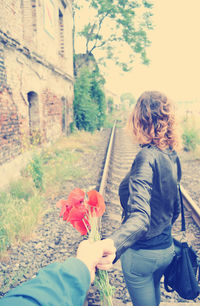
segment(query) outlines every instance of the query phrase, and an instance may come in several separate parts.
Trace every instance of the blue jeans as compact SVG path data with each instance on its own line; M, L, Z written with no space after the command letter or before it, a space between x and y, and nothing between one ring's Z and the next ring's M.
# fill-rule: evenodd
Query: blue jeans
M175 254L174 249L173 243L169 248L156 250L152 250L144 249L134 250L130 248L128 249L122 254L121 259L122 269L127 288L129 292L132 302L134 306L158 306L160 303L160 281L165 269L171 262Z

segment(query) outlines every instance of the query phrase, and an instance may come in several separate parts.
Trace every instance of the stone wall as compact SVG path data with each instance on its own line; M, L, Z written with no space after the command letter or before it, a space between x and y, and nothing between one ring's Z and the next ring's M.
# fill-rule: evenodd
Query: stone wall
M27 141L32 141L35 134L39 135L40 142L46 142L53 141L63 133L68 133L69 129L69 125L72 120L73 88L74 79L73 70L72 33L72 14L71 1L63 0L22 0L18 1L12 0L1 0L0 3L0 145L1 149L0 156L0 165L20 154L23 150Z

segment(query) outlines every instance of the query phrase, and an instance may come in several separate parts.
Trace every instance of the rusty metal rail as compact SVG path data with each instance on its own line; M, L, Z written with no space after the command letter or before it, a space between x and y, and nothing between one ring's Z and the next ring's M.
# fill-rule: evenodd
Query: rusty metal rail
M184 205L191 214L192 217L196 224L200 227L200 208L198 206L193 200L187 192L183 187L184 186L181 186L181 190L183 198L183 201Z
M110 162L110 159L113 147L114 138L116 127L116 121L115 121L112 129L111 136L110 136L108 148L107 152L106 157L104 168L100 185L99 189L99 193L103 195L101 196L104 196L106 183L107 181L108 174Z

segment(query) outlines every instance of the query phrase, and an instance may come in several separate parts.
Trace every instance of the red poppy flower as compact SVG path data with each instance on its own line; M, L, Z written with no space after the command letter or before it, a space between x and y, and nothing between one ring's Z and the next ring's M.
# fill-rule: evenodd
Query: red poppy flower
M69 205L73 206L78 207L83 204L85 195L85 192L82 190L78 188L74 188L76 189L72 190L69 195L67 200L69 204Z
M87 202L93 215L94 211L96 213L94 214L98 217L102 216L105 211L105 203L103 197L100 193L95 190L90 190L92 191L87 192L88 198L89 199L88 202Z
M56 204L56 205L58 208L62 208L64 206L66 206L64 205L68 202L66 200L62 199L60 199Z
M98 217L102 216L105 211L105 203L103 197L95 190L90 191L87 193L88 197L88 201L84 203L85 192L79 188L75 188L69 195L67 200L62 199L57 203L57 207L61 208L60 217L63 217L63 221L64 220L71 223L73 227L77 229L82 235L86 235L91 228L89 221L89 210L92 217Z
M59 217L63 217L63 220L67 220L67 216L68 216L70 209L71 211L72 206L70 205L69 204L67 200L62 199L60 200L56 203L56 205L57 207L62 209L61 210Z
M75 221L74 220L74 224L73 226L76 230L80 232L81 235L87 235L88 231L89 228L90 230L90 225L88 221L85 218L83 223L83 220Z
M63 216L63 220L68 222L68 220L69 214L72 208L72 206L66 206Z
M75 207L73 207L70 211L68 217L67 222L70 222L74 228L76 228L81 234L82 235L86 235L88 231L89 228L90 230L90 225L87 217L88 211L86 207L85 206L77 208Z

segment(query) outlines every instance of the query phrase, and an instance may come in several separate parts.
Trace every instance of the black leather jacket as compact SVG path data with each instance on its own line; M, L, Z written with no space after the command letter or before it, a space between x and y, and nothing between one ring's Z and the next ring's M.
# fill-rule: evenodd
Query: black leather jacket
M152 145L145 145L137 155L133 163L130 171L121 183L119 189L120 202L123 208L123 218L121 226L109 237L114 240L116 250L116 257L114 261L115 263L124 251L133 245L136 241L149 239L159 235L168 226L174 223L180 212L180 202L177 184L180 181L181 175L180 161L175 151L167 150L163 151Z

